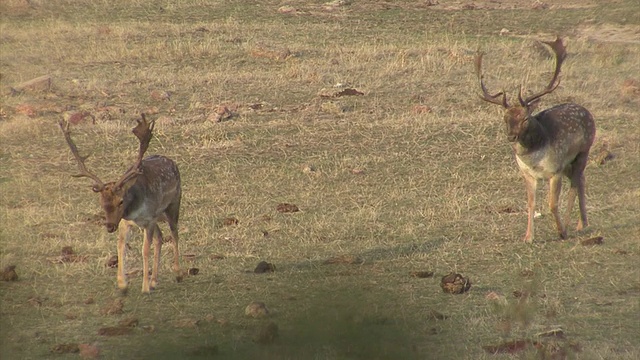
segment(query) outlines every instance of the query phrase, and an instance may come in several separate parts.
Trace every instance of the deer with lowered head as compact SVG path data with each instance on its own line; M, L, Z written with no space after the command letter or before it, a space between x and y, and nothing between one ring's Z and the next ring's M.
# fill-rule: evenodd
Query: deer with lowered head
M567 235L566 226L569 226L571 212L577 194L579 200L580 216L577 227L578 232L588 226L586 206L584 170L586 166L590 149L594 140L596 131L593 117L587 109L574 103L566 103L549 108L532 115L533 109L543 96L553 92L558 86L561 67L566 57L566 50L561 38L557 38L552 42L543 42L553 50L555 57L555 70L549 83L542 91L523 98L521 85L517 104L509 104L506 93L502 91L493 95L488 92L484 83L481 69L483 53L479 53L475 60L476 71L482 92L481 98L486 101L503 107L507 139L511 143L517 163L525 180L527 195L528 223L524 241L531 242L535 239L533 222L537 184L539 179L548 179L550 187L549 192L549 204L560 238L565 239ZM567 176L570 181L565 221L561 220L558 210L563 176Z
M174 252L173 270L178 282L183 279L179 264L178 235L178 223L181 198L181 183L178 168L174 161L161 155L154 155L143 158L152 137L154 122L148 121L143 113L132 133L139 139L139 149L136 161L117 181L105 183L87 169L84 162L89 156L81 157L71 136L68 122L60 121L59 125L78 165L79 171L74 177L86 177L94 181L92 190L100 195L100 204L105 213L105 224L107 232L112 233L119 229L117 248L118 261L117 282L119 289L125 293L127 289L127 282L125 270L125 259L126 245L131 237L131 228L136 225L143 230L144 240L142 249L143 267L142 292L147 293L157 286L160 255L163 238L158 222L162 220L167 221L173 238ZM154 260L151 280L149 283L149 262L150 245L152 240L154 245Z

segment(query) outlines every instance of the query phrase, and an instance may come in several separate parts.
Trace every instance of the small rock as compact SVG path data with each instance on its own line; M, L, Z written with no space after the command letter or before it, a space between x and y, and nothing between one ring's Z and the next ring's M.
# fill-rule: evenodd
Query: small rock
M245 308L245 315L250 317L257 318L265 317L269 315L269 311L265 304L262 302L255 301L251 303Z
M276 210L281 213L290 213L297 212L300 210L299 209L296 205L288 203L282 203L277 205Z
M15 270L16 266L17 265L9 265L4 268L0 274L0 279L3 281L17 281L18 277L18 276Z
M441 287L444 293L461 294L468 291L471 286L469 279L464 277L460 274L454 273L452 272L442 278L441 283Z
M260 261L254 270L254 273L258 274L262 273L273 272L275 271L275 265L272 264L265 261Z
M222 221L223 226L227 226L238 225L239 221L237 218L233 217L226 217L228 218L224 218Z
M118 257L117 255L113 255L107 260L106 265L107 267L112 268L117 268L118 264Z
M580 244L584 246L602 245L604 242L604 240L602 236L598 236L580 241Z

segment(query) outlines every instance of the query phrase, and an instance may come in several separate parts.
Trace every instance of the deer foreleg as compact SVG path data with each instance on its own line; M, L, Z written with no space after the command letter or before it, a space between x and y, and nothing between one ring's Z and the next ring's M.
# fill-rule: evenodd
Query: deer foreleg
M528 217L527 230L524 239L524 241L529 243L533 242L534 236L534 223L533 225L534 216L537 185L537 179L523 172L527 194L527 201Z
M126 271L125 267L126 245L129 241L131 236L130 225L126 220L121 220L119 225L119 229L117 245L118 266L117 271L117 283L118 287L122 292L126 292L127 286Z
M142 293L150 293L149 270L149 261L148 261L150 250L150 244L154 235L156 224L152 224L144 228L144 236L142 252L143 260L143 272Z
M566 239L567 235L566 230L563 224L559 214L558 209L559 198L561 193L562 183L562 174L556 174L555 176L551 177L549 182L550 186L549 191L549 204L550 210L553 215L554 219L556 223L557 230L561 239Z

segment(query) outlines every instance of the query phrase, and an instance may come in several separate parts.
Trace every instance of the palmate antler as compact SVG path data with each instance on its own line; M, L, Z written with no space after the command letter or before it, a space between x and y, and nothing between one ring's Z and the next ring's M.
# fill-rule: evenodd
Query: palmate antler
M553 76L551 80L547 86L544 90L538 93L532 95L523 100L522 97L522 86L520 88L518 96L520 103L523 107L530 105L530 104L543 96L552 92L559 86L560 82L558 78L560 73L561 67L567 55L565 47L560 37L557 37L555 41L551 42L544 41L543 43L549 45L554 52L556 56L555 60L556 64Z
M59 125L65 137L65 139L73 154L77 162L80 173L71 176L76 177L86 177L94 180L93 191L98 192L102 191L105 186L104 182L98 178L99 177L88 170L83 162L90 156L88 155L84 157L80 156L77 147L71 138L70 134L69 123L63 120L59 120Z
M560 37L557 37L555 41L551 42L544 41L544 43L551 47L556 56L556 63L553 77L545 89L524 99L522 97L522 86L520 86L518 97L521 107L528 107L543 96L552 92L557 88L560 83L558 77L560 73L561 67L566 57L566 50ZM481 70L483 53L481 52L476 56L475 63L475 68L480 84L482 91L481 98L488 102L499 105L505 108L509 108L506 93L504 90L493 95L489 93L483 81L483 75Z
M129 169L115 184L115 188L121 187L130 180L140 174L140 166L144 155L148 148L155 122L147 120L145 114L143 113L140 120L137 120L138 124L132 131L139 141L139 147L138 156L135 163ZM59 125L65 137L67 143L78 164L80 172L71 176L78 177L86 177L94 180L93 190L100 193L105 187L105 183L96 175L89 171L86 167L84 162L89 156L82 157L79 153L77 147L71 138L70 131L70 124L60 119Z
M144 113L141 114L141 119L137 120L138 124L132 131L139 141L139 147L138 156L135 163L129 169L116 183L115 187L120 187L133 178L139 175L141 172L139 168L142 161L143 157L147 150L153 134L152 134L155 124L155 120L148 121Z
M493 95L489 93L483 81L483 76L481 68L482 66L482 58L485 53L479 52L475 60L475 67L477 76L483 93L480 97L484 100L491 103L503 106L504 108L508 108L508 105L506 95L504 91L499 92Z

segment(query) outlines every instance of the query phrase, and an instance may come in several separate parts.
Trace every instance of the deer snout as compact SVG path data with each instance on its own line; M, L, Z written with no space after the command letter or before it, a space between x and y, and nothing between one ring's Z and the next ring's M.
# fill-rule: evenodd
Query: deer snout
M106 230L107 228L108 233L112 233L116 231L118 227L118 225L113 223L107 223L106 225L105 223Z

